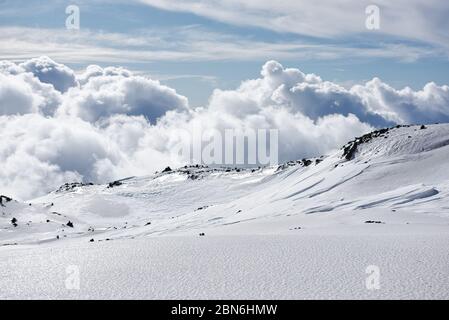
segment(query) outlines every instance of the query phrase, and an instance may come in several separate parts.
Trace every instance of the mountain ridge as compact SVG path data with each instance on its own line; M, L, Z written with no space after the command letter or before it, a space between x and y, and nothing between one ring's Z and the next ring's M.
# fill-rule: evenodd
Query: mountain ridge
M330 225L347 224L357 226L364 225L365 221L379 221L397 224L426 223L446 226L448 222L445 200L449 194L449 170L444 160L449 158L449 124L437 124L425 126L399 126L375 131L355 139L333 154L310 159L291 161L275 167L245 168L212 168L200 165L186 166L173 170L169 168L149 176L124 178L107 184L98 185L91 183L67 183L47 195L25 203L11 200L1 206L0 228L6 231L0 237L0 244L28 244L59 240L67 238L100 241L135 237L186 234L190 235L232 233L288 233L299 225L303 228L320 228Z

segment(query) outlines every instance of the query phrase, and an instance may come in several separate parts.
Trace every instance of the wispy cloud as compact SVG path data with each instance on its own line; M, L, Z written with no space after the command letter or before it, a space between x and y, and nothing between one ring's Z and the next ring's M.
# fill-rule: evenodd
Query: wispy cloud
M298 0L294 1L286 0L273 1L269 0L250 0L246 1L224 0L137 0L135 1L164 10L190 13L218 21L240 26L252 26L280 32L285 32L322 38L349 37L354 34L370 34L365 27L366 14L364 9L374 2L365 0L354 0L338 1L330 0L316 1ZM381 27L376 33L436 44L449 48L449 22L447 18L449 11L449 2L444 0L398 0L394 1L378 0L374 3L380 7Z
M242 61L264 60L273 58L282 59L321 59L325 60L352 57L358 58L369 57L391 58L403 61L413 61L423 57L438 56L446 54L440 49L429 46L406 44L378 43L374 46L357 47L340 44L313 43L304 41L261 41L247 36L208 31L199 25L155 30L139 30L132 33L115 33L82 29L78 31L60 29L17 27L0 27L0 58L18 61L41 55L47 55L66 63L117 63L167 61L223 61L227 60Z

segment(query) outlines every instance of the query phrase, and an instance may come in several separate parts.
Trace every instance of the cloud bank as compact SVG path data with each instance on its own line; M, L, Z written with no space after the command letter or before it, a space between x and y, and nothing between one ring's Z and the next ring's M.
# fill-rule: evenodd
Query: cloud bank
M407 88L396 90L376 78L362 85L356 85L348 89L313 74L305 74L298 69L286 68L274 60L264 64L259 78L245 81L235 90L214 90L207 106L192 108L185 97L151 79L136 75L124 68L89 66L80 74L46 57L41 57L18 64L7 61L0 61L0 135L2 139L0 146L0 193L23 199L29 199L53 190L63 183L72 181L97 182L101 183L128 176L149 174L168 165L178 166L187 162L177 154L177 148L187 133L201 127L202 131L213 130L222 132L226 129L236 129L242 131L262 129L279 129L279 160L284 161L323 154L339 147L350 139L374 128L401 123L449 122L449 87L430 83L417 91Z

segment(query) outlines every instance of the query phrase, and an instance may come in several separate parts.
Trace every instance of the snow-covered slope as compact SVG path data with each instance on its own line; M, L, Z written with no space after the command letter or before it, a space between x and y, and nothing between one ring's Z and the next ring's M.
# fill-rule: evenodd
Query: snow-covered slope
M356 139L333 154L314 159L304 159L275 167L251 169L210 168L194 166L171 170L144 177L131 177L105 185L83 184L68 184L43 197L24 203L3 197L0 209L0 256L6 259L2 265L3 287L8 286L11 272L18 276L28 268L56 273L55 265L66 265L70 259L78 264L92 266L86 272L91 285L75 297L118 298L259 298L402 298L449 298L449 250L449 123L428 126L403 126L377 131ZM365 267L371 264L380 265L388 282L386 290L376 294L366 290L364 283ZM114 284L99 285L96 274L104 269L110 278L120 269L120 283L139 286L130 270L143 270L141 282L148 285L136 291L114 288ZM14 283L4 297L20 297L17 292L25 291L27 297L41 297L26 282ZM51 297L70 297L71 292L56 290L42 282L40 288ZM347 274L342 278L329 279L331 273ZM107 261L95 260L104 253ZM147 266L148 260L157 261L156 265ZM401 291L404 285L409 287L408 294ZM221 289L214 288L213 283L222 284Z
M307 227L321 227L331 224L362 224L366 221L375 220L390 224L431 223L447 225L449 221L449 162L449 125L443 124L425 127L407 126L378 131L359 138L351 142L341 150L327 157L291 162L278 167L251 169L210 168L199 166L186 167L139 178L132 177L107 185L79 184L68 184L45 196L25 204L12 201L2 203L0 223L1 231L0 240L2 244L29 243L77 237L99 240L166 234L230 233L256 234L288 232L298 226ZM17 220L15 227L11 222L12 218ZM66 225L70 221L74 227Z

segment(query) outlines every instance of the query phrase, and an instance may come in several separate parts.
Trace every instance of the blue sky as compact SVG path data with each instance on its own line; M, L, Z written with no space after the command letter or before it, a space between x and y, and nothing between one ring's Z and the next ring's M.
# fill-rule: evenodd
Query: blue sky
M214 1L143 0L139 1L60 1L0 1L0 59L21 60L45 54L75 69L81 69L90 63L102 66L119 65L160 80L188 98L192 106L204 105L214 88L234 89L244 80L258 77L263 63L272 59L279 61L286 67L295 67L307 73L314 73L325 79L348 86L378 77L397 89L408 85L416 90L432 80L440 85L449 83L449 45L447 31L449 27L449 6L446 1L345 1L344 5L325 0L318 6L312 1ZM373 3L379 6L381 23L379 31L365 29L366 6ZM65 30L66 15L65 7L72 4L79 6L81 17L80 30Z

